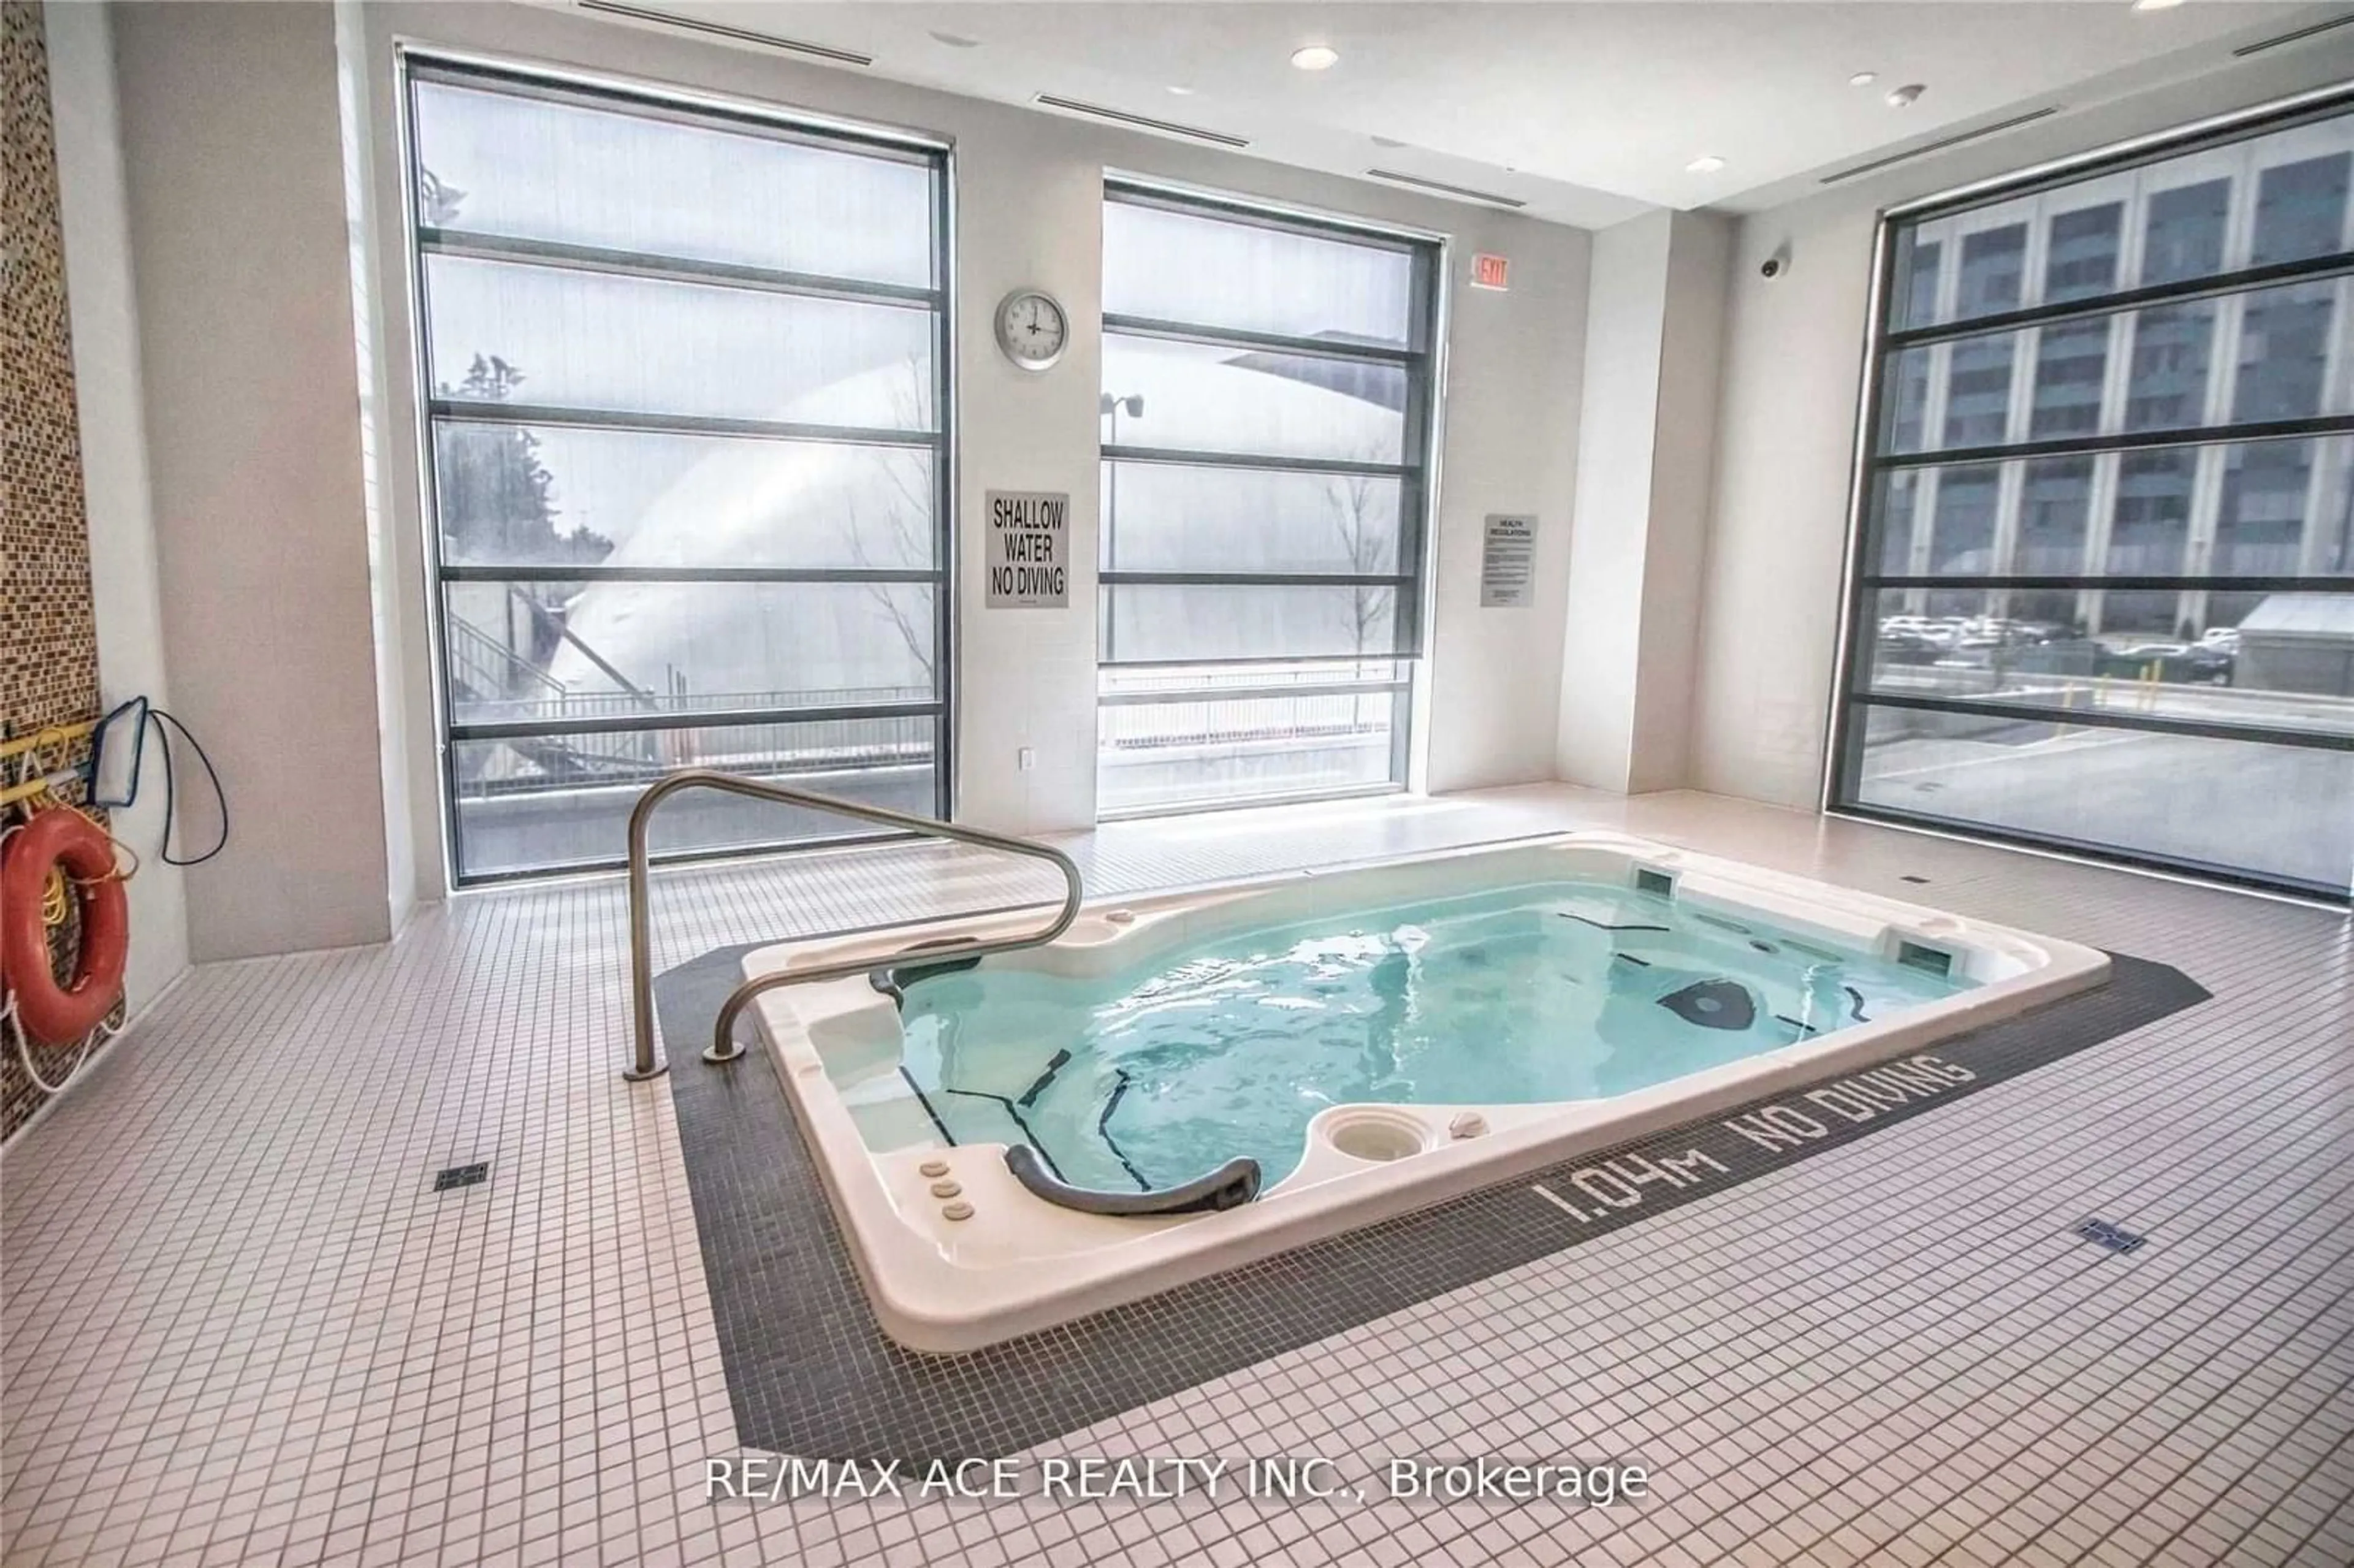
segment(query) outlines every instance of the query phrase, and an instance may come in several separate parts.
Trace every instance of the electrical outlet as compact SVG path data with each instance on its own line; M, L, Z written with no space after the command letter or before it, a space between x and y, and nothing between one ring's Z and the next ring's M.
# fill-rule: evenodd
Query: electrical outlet
M1018 747L1017 758L1018 769L1026 772L1034 768L1035 760L1034 748L1030 747Z

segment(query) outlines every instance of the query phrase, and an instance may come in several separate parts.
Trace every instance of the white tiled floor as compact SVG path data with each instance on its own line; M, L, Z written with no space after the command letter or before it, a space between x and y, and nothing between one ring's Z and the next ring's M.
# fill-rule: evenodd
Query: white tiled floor
M624 1085L623 905L612 882L470 896L426 914L392 947L217 966L191 974L5 1155L5 1552L6 1563L419 1562L1140 1563L2062 1563L2354 1562L2354 934L2328 914L1691 795L1618 799L1547 789L1108 828L1075 842L1094 889L1128 891L1578 824L1608 824L2141 954L2186 969L2217 1001L1861 1142L1070 1436L1044 1452L1202 1456L1638 1457L1657 1472L1655 1501L1575 1512L1557 1506L706 1503L702 1460L737 1452L664 1081ZM960 852L886 848L663 877L660 964L729 943L1002 902L1044 887ZM2095 1213L2152 1238L2121 1259L2066 1234ZM428 1191L436 1169L488 1159L492 1182L452 1196Z

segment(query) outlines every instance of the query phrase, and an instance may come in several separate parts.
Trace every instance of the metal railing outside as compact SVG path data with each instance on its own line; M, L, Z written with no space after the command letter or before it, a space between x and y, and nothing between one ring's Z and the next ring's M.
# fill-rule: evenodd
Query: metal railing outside
M626 719L651 713L676 718L682 726L691 725L699 715L778 710L770 724L794 723L790 710L931 703L937 695L931 686L822 687L814 689L693 692L673 691L652 705L631 692L568 689L552 681L546 694L469 697L461 722L470 724L590 719L609 716Z
M518 688L535 688L561 702L567 689L538 666L468 621L454 617L448 621L450 632L448 655L452 681L472 695L470 700L525 701L507 694Z
M745 1006L769 989L857 976L902 962L978 958L1046 945L1066 932L1077 915L1085 895L1078 868L1066 853L1044 844L705 768L673 772L645 790L629 818L628 894L631 927L632 1061L622 1075L636 1082L667 1071L667 1063L656 1059L652 988L652 951L648 833L653 813L664 800L685 789L702 789L836 813L924 837L953 842L1046 862L1061 872L1066 888L1060 908L1049 925L1020 937L958 943L950 951L933 939L890 955L777 971L747 979L735 989L719 1012L705 1060L723 1063L743 1054L733 1039L734 1025Z
M928 765L934 754L930 719L921 718L829 719L810 724L787 746L778 746L769 726L751 726L679 731L595 733L585 736L512 738L503 743L529 770L510 764L506 772L486 768L465 775L468 799L562 793L585 787L653 783L673 771L689 768L774 775L827 770Z

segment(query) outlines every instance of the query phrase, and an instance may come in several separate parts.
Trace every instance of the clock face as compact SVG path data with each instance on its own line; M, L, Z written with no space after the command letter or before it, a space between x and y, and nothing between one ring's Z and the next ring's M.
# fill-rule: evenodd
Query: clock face
M1018 290L1006 297L997 311L996 334L1002 351L1016 365L1029 370L1044 370L1057 361L1066 347L1068 334L1067 318L1060 303L1042 291Z

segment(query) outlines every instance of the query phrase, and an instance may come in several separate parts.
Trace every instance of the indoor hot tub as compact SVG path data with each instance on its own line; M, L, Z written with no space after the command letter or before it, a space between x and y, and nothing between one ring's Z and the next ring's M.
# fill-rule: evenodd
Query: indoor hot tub
M1921 1052L1939 1039L2104 980L2108 959L2094 950L1614 834L1585 834L1087 907L1056 942L975 962L953 944L1015 929L1027 916L957 923L931 958L762 994L754 1010L884 1329L901 1344L931 1352L968 1351L1827 1075ZM746 974L906 951L910 936L778 945L747 956Z

